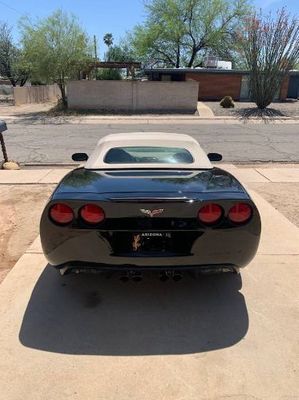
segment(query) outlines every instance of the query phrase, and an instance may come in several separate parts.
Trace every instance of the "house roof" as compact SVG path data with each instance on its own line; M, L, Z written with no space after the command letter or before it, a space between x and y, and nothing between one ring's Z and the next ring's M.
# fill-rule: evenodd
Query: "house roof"
M243 70L231 70L227 69L205 68L153 68L151 69L145 69L144 72L149 75L154 73L173 74L179 74L192 73L197 74L201 73L226 74L249 74L249 71Z
M153 68L149 69L149 68L144 70L145 74L150 75L156 73L161 74L187 74L185 73L192 74L232 74L245 75L249 75L250 71L246 70L227 69L207 68ZM290 72L289 70L289 75L299 75L299 70L291 70Z

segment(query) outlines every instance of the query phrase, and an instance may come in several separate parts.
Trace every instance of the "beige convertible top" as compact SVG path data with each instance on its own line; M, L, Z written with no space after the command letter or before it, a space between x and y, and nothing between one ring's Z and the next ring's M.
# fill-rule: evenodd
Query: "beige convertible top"
M162 169L168 168L177 169L190 169L194 168L205 169L211 169L213 167L206 154L202 149L197 141L189 135L183 134L156 132L137 132L133 133L126 133L110 134L99 140L95 149L89 158L85 165L85 169L131 169L141 168ZM167 147L182 148L188 150L191 154L193 156L194 162L189 164L183 163L137 163L139 164L133 163L108 164L104 162L105 156L110 149L120 147L131 147L129 146L135 147L139 146L162 147Z

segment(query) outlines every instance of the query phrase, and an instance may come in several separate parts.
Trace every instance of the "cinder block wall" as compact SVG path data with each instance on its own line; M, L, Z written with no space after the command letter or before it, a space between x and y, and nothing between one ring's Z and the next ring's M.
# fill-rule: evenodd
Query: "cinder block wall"
M240 100L240 95L242 75L240 74L210 73L212 74L206 73L197 74L191 73L186 73L186 80L194 80L199 83L198 94L198 100L221 100L225 96L231 96L235 100Z
M54 84L54 85L27 86L19 87L13 87L14 99L15 105L27 104L34 103L41 103L53 101L53 102L57 100L61 97L61 93L58 86Z
M192 113L196 111L197 107L198 87L198 83L194 81L184 82L161 82L147 81L143 82L137 81L108 81L82 80L69 82L67 86L68 102L68 107L72 109L86 109L115 111L138 112L183 112Z

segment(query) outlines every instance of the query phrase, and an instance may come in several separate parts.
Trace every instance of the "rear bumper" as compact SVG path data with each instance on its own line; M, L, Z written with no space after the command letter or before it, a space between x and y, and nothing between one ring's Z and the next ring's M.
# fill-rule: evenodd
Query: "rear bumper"
M89 263L73 262L60 265L54 267L59 270L64 270L64 272L83 273L108 273L112 272L121 273L126 273L131 272L135 273L158 272L178 272L183 273L185 272L204 273L233 272L237 272L239 269L239 267L234 265L188 265L160 266L137 267L134 265L130 265L126 264L118 266L98 263Z
M103 268L120 270L129 269L166 269L199 268L202 266L221 266L231 265L240 268L245 267L255 255L258 247L260 236L260 232L250 228L250 224L246 227L222 230L210 229L203 231L198 231L198 235L190 246L190 250L189 254L180 255L132 256L114 254L112 245L107 238L107 234L96 230L80 230L58 229L52 223L51 229L53 230L51 234L43 235L41 231L41 239L44 253L50 264L54 266L77 265L87 266L90 265L99 268ZM186 236L182 232L182 242Z

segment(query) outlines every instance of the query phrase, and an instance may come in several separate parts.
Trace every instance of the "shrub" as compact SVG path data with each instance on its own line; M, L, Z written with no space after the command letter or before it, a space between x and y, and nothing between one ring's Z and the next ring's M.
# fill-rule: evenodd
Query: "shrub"
M231 96L226 96L221 100L220 105L224 108L234 108L234 102Z
M120 71L117 69L103 69L97 72L96 80L121 80L122 78Z

